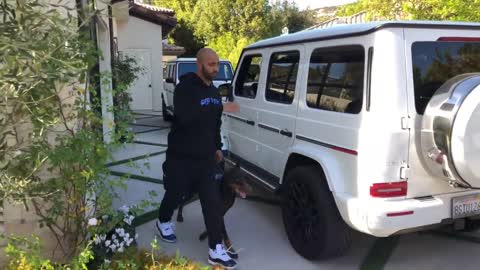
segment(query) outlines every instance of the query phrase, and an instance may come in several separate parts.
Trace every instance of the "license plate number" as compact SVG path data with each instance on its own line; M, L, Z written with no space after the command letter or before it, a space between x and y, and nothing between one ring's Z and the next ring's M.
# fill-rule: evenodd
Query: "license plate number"
M452 201L452 218L460 218L464 217L477 215L480 214L480 194L473 194L475 195L471 195L453 198Z

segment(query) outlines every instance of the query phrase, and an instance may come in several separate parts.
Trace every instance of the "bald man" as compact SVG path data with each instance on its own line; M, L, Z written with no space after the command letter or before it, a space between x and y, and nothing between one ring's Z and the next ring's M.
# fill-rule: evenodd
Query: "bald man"
M211 83L218 73L219 57L212 49L204 48L197 53L197 72L186 74L180 78L180 82L176 87L174 93L174 117L172 127L168 137L168 148L166 154L166 160L163 165L165 194L161 203L158 220L155 225L158 234L164 241L173 243L177 240L171 220L174 211L182 200L194 192L198 192L209 240L209 263L222 266L227 269L234 269L237 263L229 256L222 243L223 237L223 217L221 211L220 183L214 177L215 167L223 158L221 147L220 130L223 107L217 88ZM225 104L225 111L233 112L239 109L237 104Z

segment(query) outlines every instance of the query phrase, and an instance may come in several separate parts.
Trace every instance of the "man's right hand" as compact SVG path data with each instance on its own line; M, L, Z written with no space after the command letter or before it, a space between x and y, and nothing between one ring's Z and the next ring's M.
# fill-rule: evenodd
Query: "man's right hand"
M228 102L223 104L223 111L229 113L235 113L239 111L240 107L238 103L234 102Z

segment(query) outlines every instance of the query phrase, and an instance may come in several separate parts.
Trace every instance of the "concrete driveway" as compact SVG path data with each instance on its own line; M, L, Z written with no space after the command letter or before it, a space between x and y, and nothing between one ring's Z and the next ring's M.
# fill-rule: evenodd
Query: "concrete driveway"
M245 200L238 199L227 215L225 222L234 245L240 254L239 269L272 269L285 270L296 269L300 270L319 269L389 269L393 270L414 269L480 269L480 232L466 233L448 233L436 231L430 231L386 238L377 238L356 232L353 233L352 246L348 253L342 257L320 262L314 262L306 260L297 254L291 247L284 231L280 208L269 194L257 188L255 196ZM137 112L136 123L132 126L136 134L135 143L127 145L115 154L115 160L108 165L114 177L124 177L128 174L127 190L118 190L119 198L115 202L116 206L132 204L144 200L160 202L163 192L161 164L165 157L168 129L168 123L163 122L162 117L156 112ZM159 242L162 251L173 255L178 251L182 255L205 264L207 263L207 242L199 242L198 237L204 228L199 201L193 201L184 208L185 222L176 224L178 242L174 244ZM154 221L156 214L156 205L152 205L145 214L137 219L138 242L140 247L150 249L150 242L155 238ZM157 196L152 197L149 191L155 191Z

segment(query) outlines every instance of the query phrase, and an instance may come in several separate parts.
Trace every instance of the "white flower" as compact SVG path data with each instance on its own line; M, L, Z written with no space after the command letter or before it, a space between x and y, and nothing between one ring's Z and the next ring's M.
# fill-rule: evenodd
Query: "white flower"
M101 240L101 238L97 235L96 234L94 238L94 242L96 245L100 244Z
M106 240L105 243L106 248L107 247L110 246L111 242L110 240Z
M96 218L90 218L88 221L88 226L96 226L98 222Z
M106 239L106 235L104 234L100 236L100 239L103 241L107 240Z
M126 240L130 238L130 237L129 233L125 233L124 236L124 240Z
M117 251L121 253L122 252L124 251L124 247L122 245L120 248L119 247Z
M114 231L121 237L124 236L125 232L123 228L119 228Z
M116 235L114 233L111 238L113 240L115 240L116 239Z
M127 241L126 244L128 246L130 246L133 241L133 239L131 238L127 240L125 241Z
M127 216L122 220L129 225L131 225L134 218L134 217L133 215L129 215Z
M125 205L124 205L118 210L120 210L126 214L129 212L129 207Z

